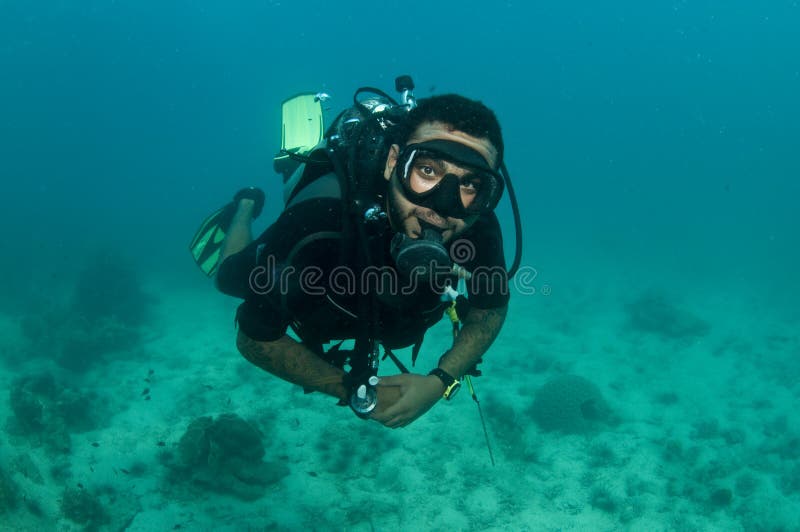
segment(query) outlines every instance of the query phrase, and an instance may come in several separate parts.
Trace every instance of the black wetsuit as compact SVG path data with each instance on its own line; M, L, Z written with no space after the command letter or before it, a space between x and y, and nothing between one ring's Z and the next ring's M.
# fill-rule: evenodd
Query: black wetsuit
M386 226L370 232L378 235L375 247L379 252L372 263L379 266L380 275L361 276L354 255L342 251L353 247L342 241L341 199L329 197L313 197L290 205L265 232L242 251L227 258L219 268L218 286L224 293L244 299L237 312L237 324L248 337L262 342L280 339L290 324L304 342L315 345L337 339L353 339L363 330L357 295L366 291L376 295L379 342L391 348L405 347L419 343L426 330L440 320L446 305L426 282L408 294L410 284L395 271L388 249L392 234L387 221L375 222ZM451 245L466 245L470 260L459 264L469 271L477 273L467 285L470 306L484 309L505 306L509 299L500 226L493 214L481 218ZM397 282L394 286L386 280L393 277ZM451 248L451 257L459 253Z

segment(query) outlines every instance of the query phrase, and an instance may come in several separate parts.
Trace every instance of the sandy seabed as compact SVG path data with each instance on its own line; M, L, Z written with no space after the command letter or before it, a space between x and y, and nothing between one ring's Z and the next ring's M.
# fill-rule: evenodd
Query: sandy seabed
M232 317L237 303L210 290L159 288L155 314L138 344L124 347L81 373L60 368L44 352L33 353L15 314L0 319L3 390L9 390L24 376L49 372L56 381L90 396L93 407L102 410L102 423L87 430L69 431L66 449L56 449L16 429L8 392L0 397L0 465L6 487L0 486L2 530L530 530L722 530L800 530L800 402L800 338L797 318L758 299L712 291L674 300L675 307L710 324L707 332L672 335L632 324L630 289L606 284L601 289L590 285L514 297L504 332L483 363L484 376L473 380L483 411L496 464L492 467L477 408L466 391L451 402L442 402L410 427L394 431L363 421L320 394L308 394L253 367L235 351ZM166 465L193 419L235 412L260 432L266 453L262 461L286 469L250 500L177 478ZM543 384L562 374L583 376L599 388L616 421L583 433L546 432L537 425L532 414L534 396ZM422 374L431 368L450 342L450 324L443 322L428 334L417 367ZM86 517L82 524L64 516L65 496L88 493L103 518ZM381 373L395 372L387 359Z

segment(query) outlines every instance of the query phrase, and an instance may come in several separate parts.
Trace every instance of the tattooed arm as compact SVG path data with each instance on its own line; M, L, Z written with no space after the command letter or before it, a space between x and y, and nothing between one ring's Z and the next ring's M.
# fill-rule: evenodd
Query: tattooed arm
M490 309L472 308L464 321L464 325L453 346L441 359L439 366L450 375L459 378L477 363L478 359L486 352L500 331L507 312L507 306ZM377 390L395 386L400 396L396 401L383 410L376 410L371 417L389 427L397 428L406 426L429 410L442 396L444 386L438 377L412 374L403 374L395 376L382 377Z
M280 378L308 389L322 392L340 399L348 399L348 392L342 382L344 371L328 363L319 357L306 347L286 335L274 341L257 341L248 337L240 329L237 339L237 346L241 354L251 363Z
M459 378L475 365L479 359L489 348L499 333L506 317L508 305L491 309L471 308L464 321L462 328L451 349L446 352L440 362L439 367L454 377Z

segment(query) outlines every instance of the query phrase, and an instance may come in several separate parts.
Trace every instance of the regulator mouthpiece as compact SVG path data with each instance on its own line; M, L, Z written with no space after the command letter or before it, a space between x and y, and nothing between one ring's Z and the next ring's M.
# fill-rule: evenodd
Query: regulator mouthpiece
M416 278L428 281L432 280L436 274L449 273L452 267L452 262L448 252L444 247L441 234L434 229L427 228L422 230L422 235L416 239L411 238L401 233L396 234L393 238L390 251L398 271L403 275L409 278Z

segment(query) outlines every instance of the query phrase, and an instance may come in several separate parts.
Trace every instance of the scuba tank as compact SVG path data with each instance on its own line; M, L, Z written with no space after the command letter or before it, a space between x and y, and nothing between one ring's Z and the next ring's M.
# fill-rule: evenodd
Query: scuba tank
M400 103L380 89L369 87L359 88L354 94L353 105L341 111L323 133L319 126L319 121L323 115L322 104L330 97L324 93L296 95L283 103L284 118L282 139L298 139L296 147L284 145L275 157L274 168L284 176L284 201L286 205L308 183L333 169L329 155L336 156L354 177L358 188L365 193L378 193L382 191L383 169L391 142L391 131L417 103L412 92L414 85L410 76L401 76L396 79L396 88L401 94ZM302 129L303 133L289 133L295 129Z

